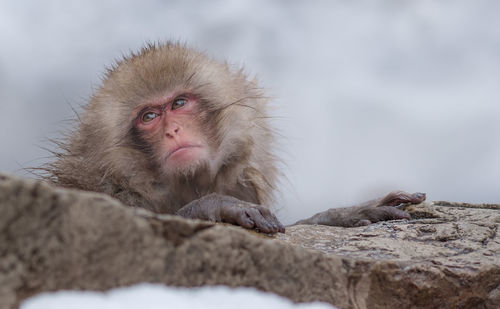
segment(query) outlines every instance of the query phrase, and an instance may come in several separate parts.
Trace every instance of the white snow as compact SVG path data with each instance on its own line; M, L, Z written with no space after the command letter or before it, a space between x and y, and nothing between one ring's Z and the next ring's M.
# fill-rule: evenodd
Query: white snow
M276 309L335 309L331 305L319 302L294 304L289 300L274 294L262 292L251 288L242 288L232 289L224 286L195 288L191 289L185 288L176 288L150 284L141 284L135 286L115 289L108 292L74 291L63 291L52 293L46 293L35 296L23 302L20 309L144 309L161 309L165 308L180 309L230 309L234 308L243 309L271 308Z

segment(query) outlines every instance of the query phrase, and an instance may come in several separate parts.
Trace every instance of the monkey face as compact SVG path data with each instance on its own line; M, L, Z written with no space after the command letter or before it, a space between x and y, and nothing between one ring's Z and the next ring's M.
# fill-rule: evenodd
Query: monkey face
M157 163L165 173L172 175L172 173L188 173L194 171L209 160L209 148L206 139L202 133L201 127L197 117L198 113L198 99L194 94L184 93L176 94L165 96L148 101L140 105L136 111L136 118L135 125L139 133L143 139L149 146Z

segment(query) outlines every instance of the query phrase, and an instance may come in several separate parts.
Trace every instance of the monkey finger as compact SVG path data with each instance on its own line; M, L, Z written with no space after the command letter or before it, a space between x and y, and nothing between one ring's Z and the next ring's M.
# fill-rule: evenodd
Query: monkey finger
M265 233L275 233L279 230L278 229L277 227L272 225L261 213L257 207L250 207L246 209L246 211L247 215L253 220L255 224L255 228Z
M406 203L417 204L423 202L426 198L426 194L424 193L419 192L413 193L413 194L402 191L396 191L388 194L379 204L381 206L385 205L386 206L395 206Z
M246 211L242 211L238 213L238 215L234 218L234 222L233 223L238 225L244 228L248 229L252 229L255 227L255 223L253 219L249 217L246 213Z
M411 216L406 212L392 206L379 206L377 207L371 207L364 209L360 212L361 216L360 220L368 220L372 222L375 222L388 220L407 219L411 219Z
M373 223L369 220L360 220L352 226L355 226L353 227L366 226L370 225Z
M382 206L377 208L380 212L381 219L377 221L386 220L392 220L405 219L410 220L411 218L410 214L404 211L394 207L390 206Z
M254 228L255 224L253 220L246 213L246 207L237 206L230 204L222 207L220 214L220 218L222 222L234 224L241 226L245 228L250 229Z
M275 232L279 232L284 233L285 229L283 225L273 213L267 208L262 206L258 206L257 208L258 208L262 216L272 225Z

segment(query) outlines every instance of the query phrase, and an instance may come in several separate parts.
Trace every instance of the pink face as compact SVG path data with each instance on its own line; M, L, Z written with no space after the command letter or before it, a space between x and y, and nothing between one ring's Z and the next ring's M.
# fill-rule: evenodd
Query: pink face
M208 146L196 117L198 101L195 95L185 94L181 94L173 96L164 97L150 101L140 106L137 110L137 114L136 126L142 136L151 146L160 164L167 172L180 171L187 171L208 158Z

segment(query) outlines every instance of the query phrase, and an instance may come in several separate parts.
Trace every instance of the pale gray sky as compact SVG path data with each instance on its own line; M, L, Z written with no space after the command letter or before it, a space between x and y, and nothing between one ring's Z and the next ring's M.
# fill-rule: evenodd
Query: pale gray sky
M41 165L47 153L39 147L48 146L47 139L66 127L64 120L72 117L71 106L83 105L98 84L104 68L121 55L140 48L147 41L178 39L237 65L244 65L252 75L257 75L263 85L275 99L277 126L287 138L282 144L288 180L283 183L284 196L279 202L279 217L287 223L329 207L344 206L396 189L428 192L428 199L500 203L500 18L500 1L431 1L427 0L335 1L97 1L47 1L0 1L0 170L23 175L21 167Z

